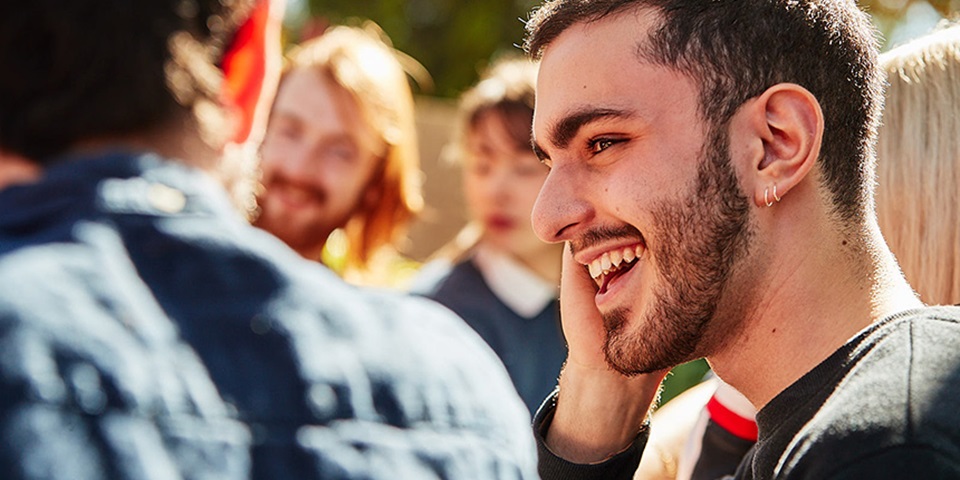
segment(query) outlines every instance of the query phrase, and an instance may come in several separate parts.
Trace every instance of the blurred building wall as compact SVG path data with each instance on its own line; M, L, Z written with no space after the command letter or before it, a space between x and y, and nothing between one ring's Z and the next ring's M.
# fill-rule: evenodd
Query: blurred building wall
M424 173L423 188L425 207L423 214L411 227L407 244L403 248L404 253L413 259L422 261L453 238L466 222L466 210L463 198L460 168L443 157L442 152L449 142L456 117L456 103L451 100L434 97L418 96L416 100L417 125L420 145L421 167Z

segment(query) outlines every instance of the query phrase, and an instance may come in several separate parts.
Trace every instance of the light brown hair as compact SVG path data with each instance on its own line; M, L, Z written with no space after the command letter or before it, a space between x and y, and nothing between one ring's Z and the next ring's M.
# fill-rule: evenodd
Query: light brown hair
M289 53L284 75L297 68L310 68L328 77L350 94L358 104L364 118L373 128L387 147L371 184L377 192L376 201L359 209L343 228L348 243L345 260L346 268L364 270L380 248L395 246L404 236L410 222L422 210L421 175L414 111L414 103L407 72L419 78L429 78L416 62L393 49L387 36L371 21L360 27L335 26L319 37L303 43Z

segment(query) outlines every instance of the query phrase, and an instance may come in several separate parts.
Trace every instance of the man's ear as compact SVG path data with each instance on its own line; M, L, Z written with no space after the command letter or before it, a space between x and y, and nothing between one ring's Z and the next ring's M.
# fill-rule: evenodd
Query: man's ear
M819 157L824 125L823 114L818 101L808 90L796 84L783 83L774 85L749 102L744 110L749 133L762 150L752 157L748 176L751 180L746 187L752 190L755 204L759 206L770 206L786 197L789 192L806 177Z

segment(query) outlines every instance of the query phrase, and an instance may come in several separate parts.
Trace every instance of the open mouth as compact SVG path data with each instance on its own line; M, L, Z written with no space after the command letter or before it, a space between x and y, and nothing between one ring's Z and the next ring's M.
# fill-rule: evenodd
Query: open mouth
M275 200L286 208L301 208L308 205L319 204L324 201L324 196L314 189L299 186L290 182L276 181L268 186L266 196Z
M636 264L636 260L640 258L645 250L645 244L638 244L613 250L606 252L585 266L596 283L599 289L598 294L606 293L608 285L615 280L633 268Z

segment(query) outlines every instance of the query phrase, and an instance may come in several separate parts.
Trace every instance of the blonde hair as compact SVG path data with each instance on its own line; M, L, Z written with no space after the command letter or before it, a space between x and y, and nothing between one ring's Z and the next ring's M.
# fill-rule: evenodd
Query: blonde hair
M377 252L385 247L394 247L403 238L410 223L423 207L422 184L414 111L414 102L407 74L422 84L429 84L429 75L416 61L393 49L388 38L376 24L366 21L362 26L334 26L319 37L303 43L288 54L284 75L297 68L311 68L327 76L351 95L359 106L364 118L373 128L387 147L380 166L370 181L376 192L375 200L361 206L342 228L348 240L344 260L346 269L366 269Z
M906 277L926 304L960 304L960 199L957 189L960 184L960 25L954 24L883 54L880 61L889 81L882 125L879 132L877 172L878 186L876 198L879 224Z

